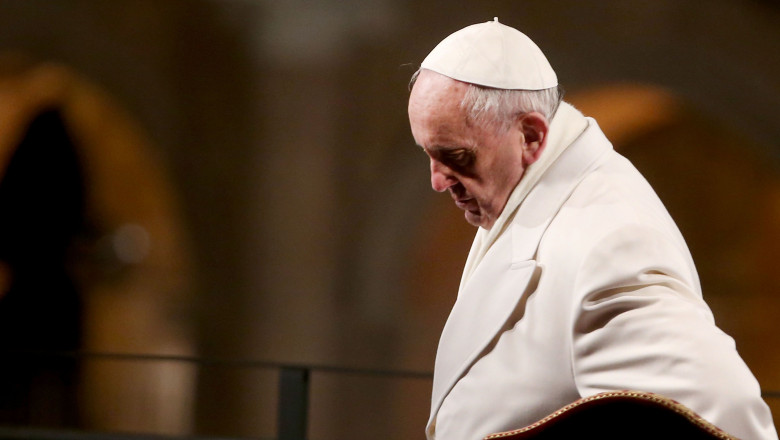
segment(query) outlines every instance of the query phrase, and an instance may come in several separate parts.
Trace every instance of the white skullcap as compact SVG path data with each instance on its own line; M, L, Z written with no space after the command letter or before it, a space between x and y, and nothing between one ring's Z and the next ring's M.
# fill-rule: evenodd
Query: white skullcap
M502 24L495 17L494 21L472 25L453 33L438 44L422 62L421 67L460 81L500 89L540 90L558 86L557 76L539 47L530 39L518 30Z

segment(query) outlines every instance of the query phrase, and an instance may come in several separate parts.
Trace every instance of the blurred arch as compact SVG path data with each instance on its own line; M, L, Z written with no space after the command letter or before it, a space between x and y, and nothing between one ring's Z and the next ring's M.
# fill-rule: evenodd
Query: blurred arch
M70 243L66 268L78 288L81 305L81 342L70 349L91 352L193 355L195 345L190 332L190 265L187 233L180 217L177 198L159 157L142 130L108 95L65 66L36 60L18 52L0 55L0 176L4 174L21 140L39 115L53 111L60 115L79 161L83 183L85 224ZM77 389L64 404L71 406L78 404L78 424L93 429L185 433L191 430L195 375L191 367L172 364L155 365L127 362L87 360L81 362ZM64 329L50 328L54 333Z

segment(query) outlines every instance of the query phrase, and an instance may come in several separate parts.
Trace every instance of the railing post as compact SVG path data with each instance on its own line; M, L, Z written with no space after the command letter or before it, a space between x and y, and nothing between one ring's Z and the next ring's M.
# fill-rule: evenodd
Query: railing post
M278 407L278 440L305 440L307 431L309 382L309 369L300 367L282 367L280 373Z

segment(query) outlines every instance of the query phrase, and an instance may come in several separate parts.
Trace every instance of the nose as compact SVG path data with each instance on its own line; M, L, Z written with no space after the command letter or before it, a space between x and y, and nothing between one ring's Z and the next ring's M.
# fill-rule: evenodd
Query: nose
M431 181L431 185L434 190L441 193L458 182L451 169L439 162L433 159L430 160Z

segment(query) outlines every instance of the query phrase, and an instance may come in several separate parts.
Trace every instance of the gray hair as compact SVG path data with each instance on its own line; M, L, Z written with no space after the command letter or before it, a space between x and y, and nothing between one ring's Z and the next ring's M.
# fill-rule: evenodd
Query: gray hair
M503 131L509 128L514 120L521 114L532 112L539 112L549 121L551 121L563 97L563 88L559 86L541 90L517 90L492 88L466 83L468 88L460 104L460 108L466 111L470 119L476 122L496 126L499 130ZM419 69L413 74L409 84L409 89L412 89L422 69Z

